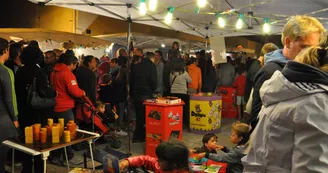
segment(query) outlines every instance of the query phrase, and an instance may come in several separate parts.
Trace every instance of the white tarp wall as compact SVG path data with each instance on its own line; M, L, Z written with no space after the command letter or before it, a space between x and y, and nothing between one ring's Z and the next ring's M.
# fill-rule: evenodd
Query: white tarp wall
M226 50L225 41L224 37L220 36L216 36L214 37L210 37L210 40L212 52L212 58L213 64L218 64L227 62L226 61Z

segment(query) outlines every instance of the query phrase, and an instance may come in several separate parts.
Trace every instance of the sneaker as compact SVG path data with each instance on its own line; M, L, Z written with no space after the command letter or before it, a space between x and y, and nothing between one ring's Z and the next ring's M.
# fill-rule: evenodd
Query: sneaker
M83 159L79 157L76 156L74 157L70 160L68 161L70 165L79 165L83 163ZM63 164L66 166L66 160L64 160Z
M51 159L51 163L56 165L59 166L64 166L63 159L62 157L54 157Z
M127 136L128 135L127 132L122 131L124 130L115 130L115 134L121 136Z

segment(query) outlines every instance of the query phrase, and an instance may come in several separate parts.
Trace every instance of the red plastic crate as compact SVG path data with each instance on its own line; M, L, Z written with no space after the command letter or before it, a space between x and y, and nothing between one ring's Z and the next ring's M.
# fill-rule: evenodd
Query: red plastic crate
M161 140L156 139L147 137L146 140L146 155L148 155L152 157L156 157L156 152L155 154L156 148L161 142Z
M221 86L219 89L219 93L221 94L222 98L222 117L227 118L237 118L238 116L238 108L236 104L236 96L235 94L236 90L234 87L230 86Z

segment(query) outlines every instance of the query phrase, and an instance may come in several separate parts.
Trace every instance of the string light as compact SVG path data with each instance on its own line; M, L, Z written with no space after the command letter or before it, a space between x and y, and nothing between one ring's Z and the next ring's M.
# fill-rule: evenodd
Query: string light
M165 23L167 24L171 24L173 16L174 8L175 7L170 6L169 9L168 13L165 18Z
M221 28L225 27L225 21L220 14L221 13L217 13L218 23L219 27L221 27Z
M165 48L165 44L161 44L161 47Z
M268 18L264 18L263 32L267 34L271 31L271 28L268 22Z
M200 9L199 7L196 7L195 12L197 15L199 13Z
M155 11L157 7L157 0L150 0L149 7L149 8L151 11Z
M141 15L145 15L147 11L147 7L145 1L146 0L140 0L139 12Z
M207 4L206 0L198 0L198 2L197 3L200 8L205 7L206 3Z
M236 29L241 29L243 26L243 14L239 14L239 17L236 24Z

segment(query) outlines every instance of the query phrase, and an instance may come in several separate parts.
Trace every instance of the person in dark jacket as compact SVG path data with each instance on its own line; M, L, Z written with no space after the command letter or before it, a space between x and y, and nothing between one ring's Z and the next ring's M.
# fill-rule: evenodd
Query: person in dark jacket
M136 129L133 136L133 141L131 142L137 143L144 142L145 140L145 108L143 104L143 102L147 99L151 98L155 91L157 87L157 74L156 67L153 62L149 59L145 58L143 58L141 62L137 64L134 65L131 70L130 81L130 92L133 102L135 106L136 114Z
M163 93L164 96L169 96L170 94L171 87L170 82L170 75L173 69L175 64L179 64L180 62L184 62L183 59L177 57L181 56L179 55L179 51L175 50L171 51L170 49L169 55L170 59L169 60L165 65L164 63L163 76L163 82L164 86Z
M23 49L22 46L23 48L22 44L16 43L14 43L10 45L9 56L9 60L8 60L3 64L6 66L11 69L14 73L15 75L17 71L22 65L20 55Z
M10 149L1 143L6 140L17 136L17 129L19 125L17 118L17 114L18 114L16 98L14 83L14 76L13 71L8 68L9 67L4 66L4 62L8 59L9 55L9 50L8 48L9 44L7 40L0 38L0 131L2 132L0 135L0 173L5 173L5 164L8 150Z
M251 118L248 123L252 126L253 131L258 121L258 115L262 107L262 102L260 96L260 89L262 85L266 80L270 79L274 72L277 70L281 71L289 60L293 60L300 51L305 48L309 46L314 46L319 45L325 42L326 38L326 31L322 24L316 19L312 17L308 16L295 16L288 21L283 30L282 35L282 41L284 48L264 55L264 68L260 69L256 76L254 84L253 99L252 105ZM310 25L312 27L306 27Z
M259 60L257 59L253 59L251 64L248 70L247 71L246 79L246 83L244 95L244 99L245 103L247 103L251 93L252 87L253 89L253 84L257 73L260 69L262 66ZM259 59L264 56L264 55L268 53L276 50L279 49L275 44L271 43L267 43L262 47L261 52Z
M53 72L53 69L55 65L57 60L56 59L56 53L53 51L47 51L45 54L45 62L43 68L44 72L46 73L49 80L50 80L51 73Z
M216 73L215 69L211 60L209 60L207 61L206 62L205 74L201 76L203 76L202 92L210 92L214 93L214 92L216 88L217 81L216 80Z
M48 79L46 73L42 70L38 64L42 63L43 59L42 52L38 47L29 46L24 48L21 55L22 63L25 65L19 69L16 74L16 78L15 82L19 113L18 118L20 125L22 131L24 131L25 127L30 126L36 123L40 123L45 126L48 117L49 118L52 117L53 112L53 108L46 109L42 110L36 110L27 102L28 92L27 88L32 85L35 77L36 85L36 90L41 97L52 98L56 97L57 94L55 90L50 87ZM27 154L24 154L22 163L23 167L22 173L28 173L32 172L33 161L31 156ZM43 162L40 156L34 156L34 172L39 173L43 172Z
M93 71L95 68L96 70L96 58L90 55L87 56L83 58L83 65L78 68L75 73L75 74L79 88L85 91L86 95L95 106L96 102L96 88L97 82L96 77Z

